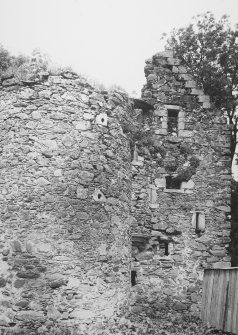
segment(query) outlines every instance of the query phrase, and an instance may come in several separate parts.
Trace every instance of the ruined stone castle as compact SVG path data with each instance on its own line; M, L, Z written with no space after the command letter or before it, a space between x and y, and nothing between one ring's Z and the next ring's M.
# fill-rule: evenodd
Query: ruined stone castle
M13 77L2 77L0 92L1 126L0 231L0 329L18 328L23 329L47 330L53 323L72 325L96 324L122 314L130 308L138 308L139 299L156 300L158 308L169 308L199 315L202 289L203 272L205 268L229 267L231 168L230 143L230 129L220 111L216 110L188 72L173 55L171 51L164 51L146 61L145 72L147 82L143 88L141 99L130 99L124 93L100 91L72 72L52 73L42 73L33 80L20 81Z

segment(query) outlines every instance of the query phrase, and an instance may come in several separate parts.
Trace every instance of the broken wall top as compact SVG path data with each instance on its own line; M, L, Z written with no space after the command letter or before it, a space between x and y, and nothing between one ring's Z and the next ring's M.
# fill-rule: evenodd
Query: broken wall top
M151 104L156 108L158 104L170 104L178 105L182 107L193 108L202 108L206 109L211 108L210 97L204 94L204 91L198 85L191 74L190 75L185 66L181 65L181 61L173 55L173 51L168 50L156 54L146 61L146 65L144 70L147 81L142 90L142 99Z

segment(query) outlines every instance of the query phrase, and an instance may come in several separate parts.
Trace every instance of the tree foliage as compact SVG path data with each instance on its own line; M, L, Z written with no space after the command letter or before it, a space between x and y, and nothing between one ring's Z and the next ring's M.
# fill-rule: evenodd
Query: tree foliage
M179 57L190 70L194 77L204 90L204 92L210 96L212 101L217 108L224 110L228 118L230 124L237 126L237 118L236 114L238 102L238 25L232 28L228 16L224 15L217 22L212 12L210 12L194 17L192 22L187 27L173 30L167 41L167 47L174 50L175 55ZM233 154L236 142L236 131L234 131Z
M19 79L30 79L30 77L35 75L37 72L46 70L49 64L49 62L46 56L41 54L38 49L33 50L31 57L26 56L22 55L15 56L10 54L8 50L6 50L0 43L0 76L6 75L7 76L11 76L12 74Z

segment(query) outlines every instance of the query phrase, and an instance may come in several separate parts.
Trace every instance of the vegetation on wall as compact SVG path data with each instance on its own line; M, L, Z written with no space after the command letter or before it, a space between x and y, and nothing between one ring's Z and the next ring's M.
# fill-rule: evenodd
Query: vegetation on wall
M164 158L166 154L166 150L156 136L152 136L150 130L147 130L142 127L142 123L139 122L134 124L127 123L123 123L122 126L123 132L128 136L130 143L131 153L132 159L134 154L135 146L139 155L143 156L148 159L152 159L156 161L160 166L162 158Z

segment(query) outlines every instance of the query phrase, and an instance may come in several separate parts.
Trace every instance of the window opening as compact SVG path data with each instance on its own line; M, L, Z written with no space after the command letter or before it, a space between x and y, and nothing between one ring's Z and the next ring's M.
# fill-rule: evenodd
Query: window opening
M134 286L136 285L137 272L134 270L132 270L131 273L131 285Z
M199 220L200 212L196 212L195 214L196 216L196 220L195 231L196 233L200 233L201 231L199 223Z
M180 189L180 183L181 185L180 181L177 180L177 179L170 175L171 176L167 176L165 177L166 181L166 189Z
M178 111L176 110L168 110L167 127L168 134L169 134L173 136L177 136L178 134Z
M161 242L160 240L159 242L159 247L161 251L161 256L168 256L169 254L169 243L165 241Z

